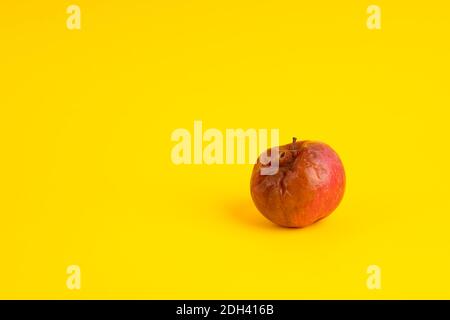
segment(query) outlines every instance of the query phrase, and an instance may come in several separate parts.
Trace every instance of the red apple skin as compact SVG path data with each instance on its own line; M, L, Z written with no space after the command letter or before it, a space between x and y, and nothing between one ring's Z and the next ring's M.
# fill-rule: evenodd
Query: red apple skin
M336 209L343 197L346 183L344 167L337 153L325 143L313 141L296 141L279 147L279 171L273 175L261 175L261 168L266 166L261 163L259 158L253 169L251 180L251 196L258 210L271 221L283 227L293 227L300 228L308 226L328 216Z

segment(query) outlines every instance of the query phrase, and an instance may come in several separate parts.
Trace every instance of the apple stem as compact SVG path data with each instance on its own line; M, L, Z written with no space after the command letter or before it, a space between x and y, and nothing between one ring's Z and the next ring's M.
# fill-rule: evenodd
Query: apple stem
M293 144L295 144L297 139L296 137L293 137Z

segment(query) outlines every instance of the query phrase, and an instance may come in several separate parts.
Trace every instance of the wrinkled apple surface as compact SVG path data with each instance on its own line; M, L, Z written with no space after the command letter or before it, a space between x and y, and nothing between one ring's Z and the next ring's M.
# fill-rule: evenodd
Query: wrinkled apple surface
M278 225L286 227L305 227L329 215L336 209L343 197L345 188L345 174L342 162L336 152L330 147L324 143L312 141L298 141L294 138L294 142L279 147L279 168L277 173L273 175L261 175L261 169L271 164L263 165L259 158L253 169L251 180L251 196L258 210L267 218Z

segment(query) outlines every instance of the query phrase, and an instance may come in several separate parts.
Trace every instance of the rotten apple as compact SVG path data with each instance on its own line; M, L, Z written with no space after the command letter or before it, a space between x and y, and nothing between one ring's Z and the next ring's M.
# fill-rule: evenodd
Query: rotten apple
M288 227L306 227L331 214L338 206L344 194L345 186L345 174L342 162L337 154L331 147L324 143L313 141L298 141L294 138L292 143L278 147L278 169L275 174L269 175L262 174L261 170L272 163L263 163L260 155L253 169L251 180L251 196L258 210L271 221L281 226ZM268 149L269 156L272 149Z

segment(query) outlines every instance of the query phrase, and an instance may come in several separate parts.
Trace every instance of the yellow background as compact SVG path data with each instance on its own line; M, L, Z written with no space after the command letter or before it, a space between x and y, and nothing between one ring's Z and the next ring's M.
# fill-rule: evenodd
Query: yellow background
M66 27L68 1L6 1L0 7L0 298L265 298L269 299L362 298L450 298L449 115L449 58L450 6L446 1L431 0L421 4L410 1L231 1L181 0L169 1L74 1L81 8L82 30L70 31ZM280 128L281 143L289 142L292 136L328 142L340 154L346 169L348 186L342 203L332 216L306 229L283 229L269 223L254 207L249 194L250 165L175 166L170 160L171 132L178 128L193 129L193 120L202 120L205 128ZM80 265L82 274L82 290L73 291L66 289L67 265ZM367 8L372 3L382 8L382 31L367 30ZM382 290L368 290L366 268L373 263L382 269Z

